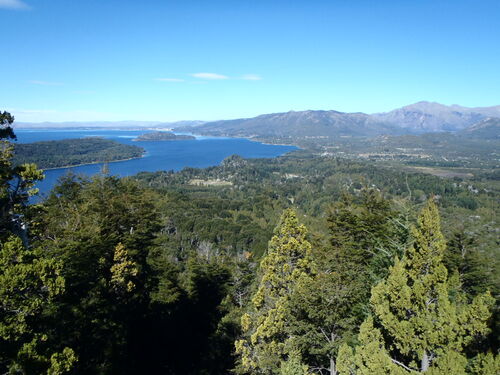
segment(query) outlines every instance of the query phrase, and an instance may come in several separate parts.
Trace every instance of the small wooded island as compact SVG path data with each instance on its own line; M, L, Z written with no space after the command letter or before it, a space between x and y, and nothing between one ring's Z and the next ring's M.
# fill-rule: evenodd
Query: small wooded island
M123 144L118 142L97 137L90 137L78 139L69 139L54 141L46 141L23 144L16 144L14 150L14 164L35 163L39 168L44 169L58 168L104 162L110 162L142 157L145 150L141 147Z
M159 132L155 132L143 134L134 139L134 141L165 141L186 140L192 140L197 139L193 136L189 135L178 135L171 132L161 131L157 131Z

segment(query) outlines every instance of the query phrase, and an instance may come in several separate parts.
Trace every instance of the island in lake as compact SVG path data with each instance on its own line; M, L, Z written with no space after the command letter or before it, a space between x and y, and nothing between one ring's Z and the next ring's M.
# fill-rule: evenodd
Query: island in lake
M189 135L181 135L175 134L171 132L157 131L159 132L155 132L143 134L134 139L134 141L165 141L186 140L190 140L197 139L193 136Z
M145 151L143 148L136 146L123 144L118 142L97 137L89 137L78 139L69 139L54 141L45 141L22 144L16 144L14 148L14 164L35 163L39 168L44 169L60 168L88 164L126 160L142 157Z

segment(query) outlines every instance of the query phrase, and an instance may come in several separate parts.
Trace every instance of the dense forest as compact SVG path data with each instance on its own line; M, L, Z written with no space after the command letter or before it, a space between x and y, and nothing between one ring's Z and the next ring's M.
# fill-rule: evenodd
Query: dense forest
M54 141L44 141L25 144L15 144L14 151L14 164L34 163L40 168L44 169L55 168L102 162L108 162L141 157L145 151L142 148L96 137L90 137L78 139L69 139Z
M91 178L66 174L43 203L27 204L42 176L36 165L13 162L13 116L0 111L0 373L12 374L253 374L274 375L335 374L464 374L491 375L500 373L498 296L500 291L498 225L499 197L498 172L478 171L472 178L444 178L413 172L395 166L299 151L279 158L246 160L234 155L216 167L140 174L123 180L104 172Z
M185 140L192 140L196 137L189 135L180 135L165 131L159 131L157 132L152 132L143 134L135 138L134 141L164 141Z

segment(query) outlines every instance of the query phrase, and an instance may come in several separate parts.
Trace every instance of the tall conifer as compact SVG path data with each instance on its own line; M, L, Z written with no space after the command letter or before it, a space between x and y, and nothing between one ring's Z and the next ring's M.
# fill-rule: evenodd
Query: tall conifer
M242 327L244 334L244 338L236 342L236 349L240 357L239 373L264 374L279 374L281 361L286 360L293 344L290 310L290 299L298 283L310 278L313 271L311 256L311 245L306 239L307 230L304 226L299 224L296 213L290 209L284 212L272 238L269 244L268 252L261 262L260 269L260 276L258 288L252 299L250 311L242 316Z
M354 353L344 346L339 355L341 374L397 374L427 372L431 374L466 374L467 359L462 353L463 348L487 332L487 321L490 316L489 308L493 301L489 293L480 294L468 305L460 295L452 297L453 284L442 261L446 243L440 229L440 221L437 206L430 200L419 215L417 226L412 229L413 243L402 260L396 260L387 278L372 289L371 305L381 329L376 328L370 318L362 325L359 337L360 344Z

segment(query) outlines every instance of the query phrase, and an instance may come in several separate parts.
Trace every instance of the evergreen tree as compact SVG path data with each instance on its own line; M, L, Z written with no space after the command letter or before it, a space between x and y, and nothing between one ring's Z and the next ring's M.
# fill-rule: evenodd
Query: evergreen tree
M473 236L462 228L453 233L450 240L448 241L446 251L443 259L444 263L450 274L457 275L460 281L461 288L466 294L469 299L471 299L485 290L490 290L493 296L498 296L500 292L500 286L495 259L483 252L479 246L480 242L479 238ZM490 332L487 339L468 350L473 355L491 348L494 350L499 347L500 333L500 301L497 297L496 303L492 311L492 317L489 322Z
M486 354L481 354L476 357L472 362L470 366L470 372L475 375L496 375L500 373L500 355L494 355L490 352Z
M286 360L288 352L292 349L294 339L291 333L295 330L291 327L292 320L290 307L290 300L297 285L310 278L314 270L311 257L311 245L306 239L307 231L305 226L299 224L296 213L289 208L283 214L280 221L270 242L268 252L261 261L258 288L252 299L250 311L242 316L242 327L244 338L236 342L236 350L240 357L240 365L238 369L240 373L263 374L279 374L281 361Z
M51 308L55 298L63 293L65 281L61 275L62 262L49 257L39 246L31 244L28 228L32 221L32 215L39 211L36 205L28 206L28 198L38 192L34 187L35 183L43 178L42 172L33 164L13 165L13 146L10 141L17 139L11 126L15 118L9 113L0 111L0 373L36 373L61 374L69 371L76 359L73 350L67 347L58 352L48 344L50 328L44 327L44 314Z
M305 280L298 285L291 300L294 322L293 327L296 344L302 353L304 360L309 366L318 370L322 373L337 374L335 359L338 349L342 343L351 341L356 331L360 313L356 308L360 301L360 295L359 290L365 286L359 279L360 268L350 263L342 263L337 257L338 253L329 250L314 254L318 270L315 276Z
M39 248L25 248L19 237L12 236L0 244L0 371L4 374L6 370L13 373L37 373L62 374L71 368L72 363L77 360L72 349L64 348L60 353L47 346L48 332L43 329L43 320L44 312L54 300L58 296L64 292L64 280L61 276L62 263L54 259L48 259Z
M301 362L301 357L300 353L296 350L292 350L289 355L287 360L281 362L280 375L308 375L308 367Z
M12 232L17 235L22 239L24 246L28 245L29 239L28 232L29 218L33 212L38 210L36 206L28 207L28 201L29 197L37 194L38 190L34 187L36 182L43 179L42 171L38 170L35 164L31 164L13 165L13 147L11 140L17 139L11 126L15 119L10 113L0 111L0 240L6 240Z
M147 259L155 239L155 233L159 227L159 216L154 205L157 196L140 187L134 182L112 176L95 176L92 181L81 181L72 175L63 179L62 184L55 189L44 204L45 212L43 216L44 228L42 246L51 256L61 260L63 264L62 273L66 285L64 295L60 298L53 315L58 322L54 329L60 342L65 342L74 349L79 359L73 370L74 373L133 373L139 357L143 356L145 344L144 338L151 329L147 320L149 312L152 271Z
M136 265L129 257L128 252L122 244L119 242L115 248L113 259L113 264L110 269L111 273L111 281L112 289L117 293L129 293L133 291L136 286L133 281L136 276L137 276L138 272Z
M494 287L494 283L492 280L492 272L488 263L488 259L480 254L477 244L477 240L469 235L464 230L460 230L453 233L451 238L448 242L443 261L450 274L451 273L459 271L462 288L469 295L474 296L481 293L485 290Z
M330 234L331 255L326 259L325 269L337 270L346 277L345 272L354 274L359 285L351 291L357 294L357 301L352 313L357 313L361 323L366 315L371 286L387 276L387 270L393 263L394 258L403 254L409 233L408 218L404 209L399 212L392 208L391 202L375 189L363 188L358 198L348 194L344 194L339 202L335 203L327 220Z
M297 344L301 351L305 362L312 368L333 375L337 374L336 359L339 347L344 343L354 341L359 326L368 312L369 292L373 283L384 275L395 254L399 253L406 239L406 227L394 223L398 215L391 207L390 202L374 189L363 189L359 198L345 194L340 201L333 205L331 213L328 219L330 234L330 245L314 253L318 273L297 288L292 303L298 321L294 325Z
M341 374L365 374L369 373L398 374L419 372L433 374L462 374L466 372L467 360L462 351L466 346L487 333L487 321L491 314L489 310L493 300L489 293L478 295L469 305L454 289L442 260L446 245L440 230L440 221L437 206L430 200L419 215L417 226L411 230L414 241L401 261L397 259L387 278L372 289L371 305L381 329L376 328L370 318L363 324L359 337L360 344L353 353L344 346L339 355Z

